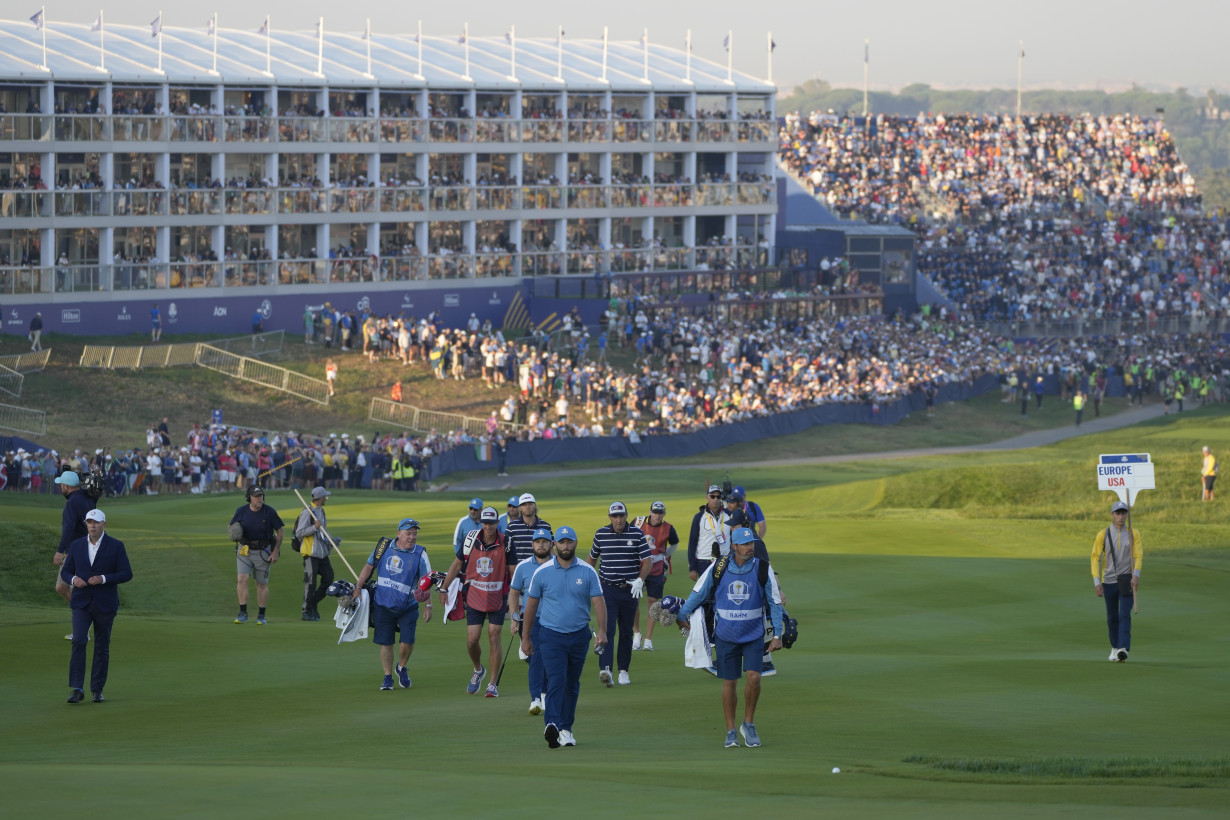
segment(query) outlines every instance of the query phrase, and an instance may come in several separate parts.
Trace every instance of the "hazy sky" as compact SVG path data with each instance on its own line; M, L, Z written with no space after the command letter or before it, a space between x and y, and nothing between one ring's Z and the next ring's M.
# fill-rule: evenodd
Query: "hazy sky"
M766 77L766 34L771 31L776 44L772 78L784 92L799 82L817 77L839 86L861 86L863 79L863 41L870 38L870 82L874 88L898 87L915 81L950 87L1015 87L1019 41L1025 41L1024 82L1027 87L1120 87L1134 82L1152 86L1183 86L1198 94L1211 87L1230 88L1230 51L1224 44L1230 25L1230 3L1226 0L1032 0L1012 4L970 0L847 0L835 3L782 0L767 3L726 0L617 0L611 3L547 0L521 4L483 0L455 3L410 4L402 0L361 0L336 4L309 0L209 0L195 4L129 1L104 7L108 23L145 25L164 9L166 26L202 26L215 10L222 28L258 28L266 13L271 14L274 29L309 30L323 14L327 30L362 31L364 18L371 17L374 30L412 31L421 17L426 34L456 36L468 21L472 36L500 37L514 23L518 37L553 37L559 24L569 37L599 37L605 24L613 39L636 40L647 26L651 40L682 48L686 29L692 28L694 54L722 64L727 59L721 41L733 28L735 68L758 77ZM54 0L47 4L47 20L91 23L100 9L99 0ZM3 17L22 20L40 8L35 0L6 0Z

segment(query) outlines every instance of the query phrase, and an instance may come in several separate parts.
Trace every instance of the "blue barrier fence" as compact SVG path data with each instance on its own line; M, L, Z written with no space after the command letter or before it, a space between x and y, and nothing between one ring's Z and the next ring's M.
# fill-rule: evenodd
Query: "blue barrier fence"
M625 437L614 436L509 442L505 466L512 467L574 461L686 457L738 443L797 433L820 425L839 424L863 424L892 425L925 407L925 400L920 392L877 407L866 404L830 404L748 420L686 434L644 436L637 445ZM456 471L492 470L493 462L480 460L474 448L466 447L445 452L433 457L427 471L428 479L435 479ZM984 375L971 384L949 384L937 390L936 403L947 403L977 397L998 387L995 375Z

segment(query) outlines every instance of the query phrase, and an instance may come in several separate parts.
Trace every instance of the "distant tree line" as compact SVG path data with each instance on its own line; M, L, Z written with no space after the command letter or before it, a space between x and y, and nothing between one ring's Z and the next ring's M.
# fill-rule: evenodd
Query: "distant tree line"
M1193 96L1184 88L1162 94L1135 85L1129 90L1112 93L1095 90L1027 90L1022 96L1022 113L1109 114L1130 113L1148 117L1162 116L1180 152L1194 174L1207 208L1230 208L1230 96L1210 91L1204 96ZM940 90L921 83L907 86L896 93L869 92L869 112L909 116L925 113L1016 113L1016 89ZM790 94L777 102L778 115L793 111L833 110L837 114L861 114L863 96L861 88L834 88L822 80L810 80L793 89Z

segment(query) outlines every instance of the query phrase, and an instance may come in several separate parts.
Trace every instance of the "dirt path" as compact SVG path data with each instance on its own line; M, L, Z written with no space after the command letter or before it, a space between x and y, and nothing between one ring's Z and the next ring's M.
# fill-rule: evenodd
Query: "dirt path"
M1081 436L1127 427L1163 415L1164 406L1159 402L1106 417L1085 421L1079 428L1073 425L1031 432L1000 441L981 444L846 454L740 463L744 467L783 466L848 462L870 459L893 459L923 456L1024 449L1046 445ZM515 489L524 483L574 476L648 469L644 464L631 463L625 466L537 472L508 477L484 477L447 485L450 491L487 492ZM726 468L730 464L722 462L709 464L653 465L654 470L687 470L712 471Z

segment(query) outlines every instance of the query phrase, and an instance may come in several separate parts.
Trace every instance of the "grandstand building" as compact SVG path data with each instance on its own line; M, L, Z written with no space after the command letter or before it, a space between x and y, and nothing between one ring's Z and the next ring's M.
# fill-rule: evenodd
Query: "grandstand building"
M23 330L37 310L49 331L100 334L145 331L147 312L158 303L170 331L244 330L257 312L269 328L296 329L306 307L323 304L413 316L440 310L446 322L477 315L508 323L515 308L528 323L560 301L633 292L704 300L750 286L766 291L784 285L774 252L776 210L774 86L659 43L567 39L537 40L356 32L256 30L160 27L47 23L0 20L0 303L5 331Z

